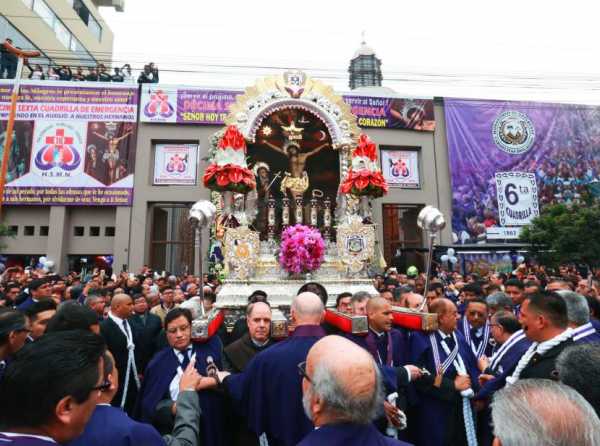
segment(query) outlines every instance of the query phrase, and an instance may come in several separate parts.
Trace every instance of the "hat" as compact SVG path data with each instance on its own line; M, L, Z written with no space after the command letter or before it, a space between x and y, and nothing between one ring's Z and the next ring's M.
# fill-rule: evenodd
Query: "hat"
M29 290L36 290L40 287L48 282L47 279L43 278L39 278L37 279L33 279L28 285Z
M413 265L414 266L409 266L407 270L407 275L413 277L418 275L418 268Z

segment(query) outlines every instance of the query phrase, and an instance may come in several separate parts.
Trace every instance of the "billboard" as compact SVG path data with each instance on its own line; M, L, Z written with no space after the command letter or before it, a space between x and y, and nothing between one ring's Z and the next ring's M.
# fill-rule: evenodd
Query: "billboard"
M152 84L146 84L142 86L140 122L212 125L223 125L230 106L243 91L191 88ZM358 126L366 128L406 129L431 132L435 130L435 123L433 105L433 99L415 99L351 95L343 95L343 99L351 108L353 114L357 116Z
M137 87L114 84L59 82L25 82L21 86L11 149L8 166L4 203L10 205L130 206L132 202L138 94ZM0 153L3 151L13 83L0 81Z
M591 185L598 184L600 170L600 107L579 105L502 101L445 99L445 110L452 191L452 224L455 241L462 244L479 243L501 239L517 239L522 227L530 223L545 205L556 203L580 203Z

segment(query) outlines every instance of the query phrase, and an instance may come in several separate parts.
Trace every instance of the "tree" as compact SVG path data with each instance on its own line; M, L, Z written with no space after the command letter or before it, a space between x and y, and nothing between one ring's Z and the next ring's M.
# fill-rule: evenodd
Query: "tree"
M562 263L584 263L590 268L600 266L600 204L596 203L592 204L567 206L563 204L545 206L540 215L533 220L531 224L523 229L520 237L521 241L529 244L531 253L540 263L555 267Z

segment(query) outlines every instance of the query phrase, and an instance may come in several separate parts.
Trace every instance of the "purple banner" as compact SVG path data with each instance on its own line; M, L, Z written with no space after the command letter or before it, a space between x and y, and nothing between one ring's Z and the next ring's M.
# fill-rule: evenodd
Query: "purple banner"
M600 107L522 102L446 99L445 110L452 190L452 221L454 242L465 244L518 237L521 227L531 222L543 206L552 203L580 203L588 192L588 184L599 181L600 167L600 121L596 118L600 113Z
M143 87L141 100L142 110L140 117L141 122L213 125L223 125L229 110L230 105L236 101L237 96L243 93L242 91L189 89L179 89L175 87L156 85L149 85ZM412 99L347 95L342 98L351 106L352 112L357 118L359 127L370 128L409 129L420 131L435 131L435 125L433 101L428 99Z
M137 124L138 91L136 86L89 83L85 85L71 82L31 82L24 83L21 88L7 170L6 185L4 196L5 203L13 205L70 205L93 206L128 206L132 204ZM0 133L2 146L5 135L9 110L9 96L12 90L12 83L5 81L0 83Z

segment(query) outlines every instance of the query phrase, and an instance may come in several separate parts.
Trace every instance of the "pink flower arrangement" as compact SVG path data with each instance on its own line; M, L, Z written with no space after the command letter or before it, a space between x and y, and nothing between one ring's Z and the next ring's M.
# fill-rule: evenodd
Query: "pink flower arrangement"
M325 245L320 232L316 229L303 225L297 224L287 228L282 234L279 258L279 262L282 268L289 273L296 274L310 272L318 269L323 262L324 258Z

